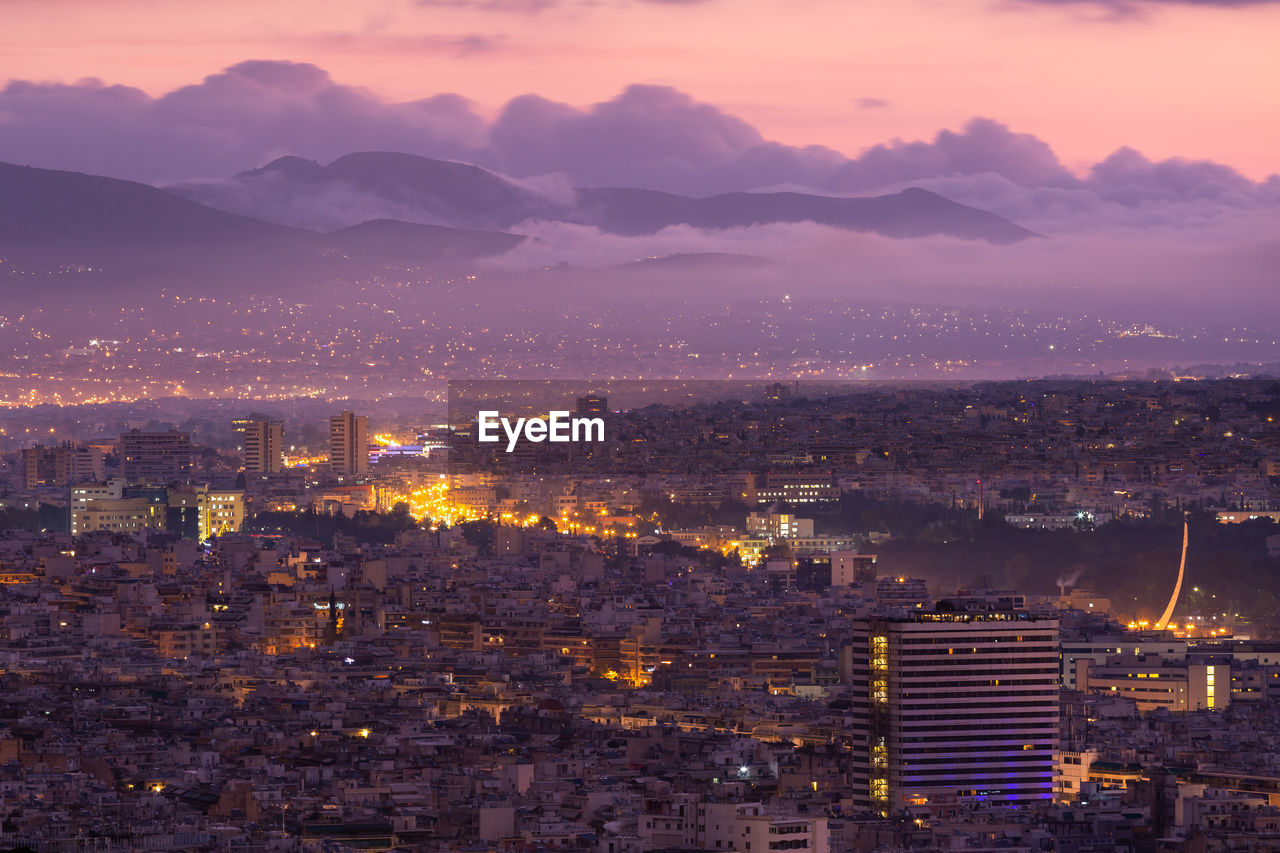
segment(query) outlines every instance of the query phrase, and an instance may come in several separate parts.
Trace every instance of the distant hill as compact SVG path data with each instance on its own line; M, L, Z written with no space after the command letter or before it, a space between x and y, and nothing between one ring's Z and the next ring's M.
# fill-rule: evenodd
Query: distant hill
M559 219L564 215L561 206L501 176L475 166L394 152L361 152L342 156L327 166L295 157L282 157L258 169L246 171L225 182L180 184L168 187L171 192L196 201L233 212L305 226L325 229L376 219L399 219L466 229L501 229L532 218Z
M0 163L0 247L8 256L43 262L71 262L110 261L131 266L224 264L243 265L276 261L293 263L322 257L331 249L373 262L447 260L483 257L507 251L526 239L517 235L377 220L327 234L222 211L144 184L79 173L32 168Z
M245 291L282 291L310 287L317 281L350 281L393 265L432 265L443 271L508 252L529 238L485 223L517 223L532 218L590 225L608 233L641 236L678 224L714 231L766 223L812 222L896 238L945 235L1000 244L1025 239L1032 233L1000 217L916 188L874 198L838 198L795 193L734 193L698 199L666 193L624 188L586 188L566 193L562 204L483 168L406 155L375 152L349 155L325 166L297 158L283 158L225 184L172 192L125 180L0 163L0 257L11 272L78 265L123 287L143 287L145 282L193 289L224 280ZM762 272L763 259L693 252L612 268L622 274L658 273L671 279L669 296L686 296L691 275L707 280ZM344 225L304 228L289 220L289 212L323 208ZM63 278L60 287L90 287L86 278Z
M1037 235L991 212L953 202L935 193L914 187L894 194L874 197L832 197L790 192L768 193L731 193L699 199L646 190L619 188L578 189L579 206L577 212L579 221L595 224L609 232L636 235L652 233L676 223L707 229L723 229L771 223L813 222L862 232L873 232L900 239L941 234L996 243L1010 243Z
M946 235L1001 244L1036 236L1027 230L991 212L963 205L917 187L878 197L839 197L793 192L739 192L699 198L635 188L577 188L572 198L554 199L500 175L475 166L392 152L368 152L345 155L327 166L287 156L221 183L189 184L170 187L171 192L229 211L292 225L329 229L375 218L388 218L468 229L507 229L532 218L592 225L610 233L639 236L680 224L713 230L774 223L811 222L898 238Z
M93 249L104 247L134 249L169 244L187 247L212 241L292 244L304 238L307 232L214 209L140 183L74 172L49 170L0 163L0 244L78 245Z
M326 244L341 251L389 261L417 261L450 258L477 258L501 254L514 248L527 238L504 232L467 230L381 219L367 222L328 233L325 237Z

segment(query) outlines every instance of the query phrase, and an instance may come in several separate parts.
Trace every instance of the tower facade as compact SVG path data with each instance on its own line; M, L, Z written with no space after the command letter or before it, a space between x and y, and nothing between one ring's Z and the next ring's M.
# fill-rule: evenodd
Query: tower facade
M244 423L244 458L246 471L252 473L278 473L283 468L284 444L284 436L283 425L277 422L262 420L249 420Z
M368 424L367 417L347 411L330 418L329 462L331 471L342 476L354 476L367 473L369 464L368 447Z
M25 490L32 490L42 486L64 486L77 482L102 480L105 472L103 456L100 450L76 445L68 441L52 447L35 446L22 449L22 485Z
M855 728L852 776L854 804L887 814L907 806L950 801L1032 802L1052 799L1059 728L1058 621L1016 612L913 612L902 618L857 620L853 623L849 660Z
M192 445L188 434L175 430L159 433L146 433L135 429L121 435L117 447L122 473L132 483L145 483L164 484L189 480L192 468Z

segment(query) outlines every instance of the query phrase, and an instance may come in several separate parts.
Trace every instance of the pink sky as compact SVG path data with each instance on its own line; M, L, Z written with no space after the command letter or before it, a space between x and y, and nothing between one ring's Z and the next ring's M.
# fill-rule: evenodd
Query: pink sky
M136 86L156 96L247 58L315 62L341 83L363 87L388 100L406 100L444 92L461 93L490 115L512 96L530 92L581 106L609 99L630 83L669 84L755 124L766 137L790 144L823 144L851 155L888 138L930 138L940 127L958 127L974 115L988 116L1046 140L1071 167L1098 160L1125 144L1157 159L1176 156L1222 161L1256 179L1280 171L1274 140L1280 135L1280 2L1210 3L1132 0L1136 14L1117 14L1106 5L1024 0L614 0L253 0L224 0L216 4L162 0L0 0L0 80L72 81L86 77ZM879 99L887 106L859 107L859 99Z

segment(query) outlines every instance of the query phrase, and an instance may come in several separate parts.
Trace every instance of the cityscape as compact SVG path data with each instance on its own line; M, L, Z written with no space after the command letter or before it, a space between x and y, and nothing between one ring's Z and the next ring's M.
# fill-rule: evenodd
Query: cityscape
M1185 0L811 0L382 0L366 3L8 0L0 11L0 853L241 851L245 853L908 853L1257 853L1280 850L1280 184L1275 151L1280 3Z

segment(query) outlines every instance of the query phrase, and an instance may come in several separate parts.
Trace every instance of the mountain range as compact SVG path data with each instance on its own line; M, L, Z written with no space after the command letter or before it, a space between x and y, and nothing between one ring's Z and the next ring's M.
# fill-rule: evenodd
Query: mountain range
M795 192L737 193L697 198L633 188L586 188L550 190L524 184L474 166L397 153L369 152L346 155L326 166L289 156L221 182L191 183L165 188L81 173L0 163L0 257L38 263L81 264L108 262L133 268L160 267L177 270L214 264L246 268L269 261L311 265L335 257L368 264L465 262L506 253L530 238L519 233L523 223L537 220L593 226L606 233L643 237L679 224L714 231L771 223L814 222L848 230L904 238L940 235L1004 244L1036 235L994 214L918 189L867 198L828 197Z
M505 253L525 240L522 236L503 232L474 230L383 219L375 219L323 233L222 210L140 183L80 173L41 169L0 163L0 250L4 257L34 264L127 264L132 267L201 265L215 263L244 266L270 261L315 260L335 256L364 258L372 262L416 263L472 259Z
M773 223L811 222L898 238L944 235L1006 244L1036 235L991 212L959 204L924 189L910 188L894 194L872 197L834 197L795 192L738 192L698 198L636 188L590 187L547 189L518 182L475 166L392 152L361 152L344 156L327 165L287 156L223 182L182 184L167 188L172 192L219 209L291 225L317 227L351 225L368 218L393 218L468 229L509 230L528 220L562 221L594 226L607 233L637 236L652 234L675 224L717 230Z

